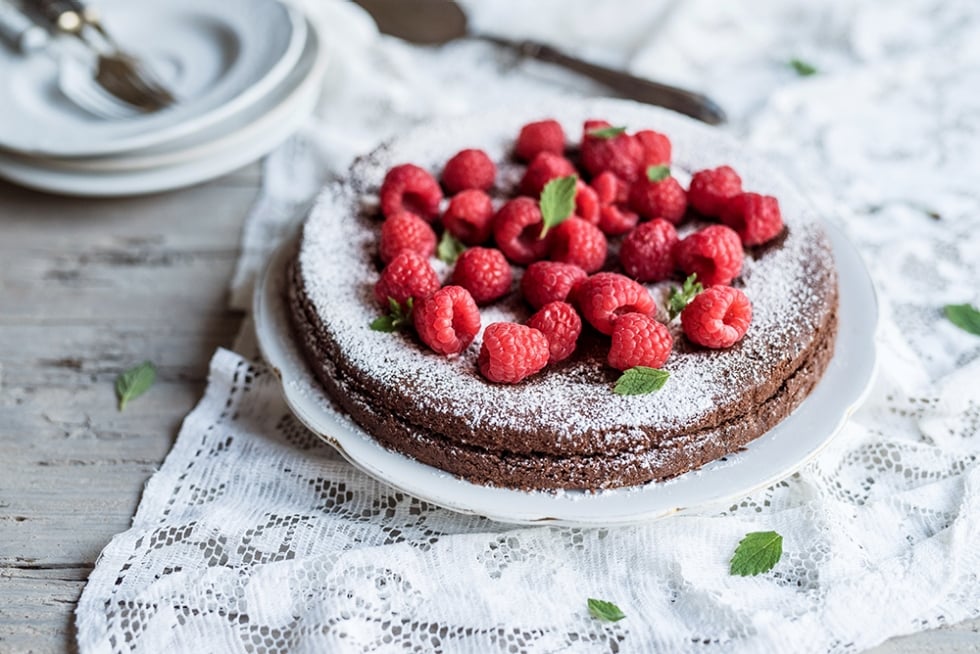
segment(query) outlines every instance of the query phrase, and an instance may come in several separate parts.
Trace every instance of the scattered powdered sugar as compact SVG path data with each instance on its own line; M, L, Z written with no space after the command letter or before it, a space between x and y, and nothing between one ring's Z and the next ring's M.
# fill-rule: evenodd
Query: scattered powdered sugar
M299 261L308 297L352 367L389 388L392 396L408 401L434 416L463 416L474 432L504 429L586 446L592 452L647 443L646 427L667 435L742 397L768 380L777 358L788 363L810 345L833 297L828 291L836 282L830 250L811 206L789 182L742 146L717 131L662 110L625 101L586 100L546 106L536 105L441 121L412 130L355 163L348 180L331 185L322 193L305 226ZM483 331L462 355L446 358L425 350L410 334L373 332L368 324L381 313L371 290L379 275L375 260L378 221L360 209L365 197L376 194L386 171L395 164L412 162L438 174L445 162L461 148L482 148L496 161L506 160L521 124L551 116L562 122L570 141L578 141L584 119L599 117L635 130L649 128L667 133L673 144L673 167L680 179L696 170L730 163L742 176L745 189L777 196L789 232L780 246L766 250L756 259L746 256L740 284L753 304L753 321L743 342L728 351L705 351L686 346L677 320L669 326L675 335L675 350L664 367L672 374L662 391L644 396L618 396L611 391L617 372L593 361L577 362L545 372L512 387L488 383L478 373L475 365ZM482 323L526 319L530 311L516 298L481 309ZM659 301L666 293L665 284L649 287ZM433 261L443 279L451 271Z

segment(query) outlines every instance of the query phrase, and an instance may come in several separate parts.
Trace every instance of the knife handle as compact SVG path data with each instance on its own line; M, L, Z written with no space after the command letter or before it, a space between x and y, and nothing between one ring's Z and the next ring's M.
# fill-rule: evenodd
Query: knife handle
M10 3L0 0L0 39L16 50L23 54L29 54L43 48L48 42L48 35L46 31L34 23L31 19Z
M34 13L48 25L55 32L79 36L85 24L82 16L62 0L24 0L25 7Z

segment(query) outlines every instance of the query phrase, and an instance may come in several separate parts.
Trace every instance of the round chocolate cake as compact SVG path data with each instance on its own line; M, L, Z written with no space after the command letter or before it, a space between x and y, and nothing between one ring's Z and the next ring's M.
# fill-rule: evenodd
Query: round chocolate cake
M437 121L404 134L357 161L346 178L325 188L305 224L296 258L291 266L288 298L294 329L312 369L333 401L384 446L474 482L521 489L601 489L636 485L677 476L739 449L771 428L797 407L820 379L832 355L837 328L837 278L829 244L809 203L771 167L716 131L663 110L619 100L589 100L518 108ZM476 365L483 332L461 354L446 358L427 349L411 331L387 333L370 328L381 312L372 290L379 277L378 243L381 221L376 198L387 170L407 161L436 172L461 148L481 148L499 165L492 196L512 197L525 167L512 159L513 140L523 124L545 118L558 119L567 134L579 134L585 120L596 118L638 129L650 128L668 134L673 144L672 174L685 184L692 172L725 164L735 167L747 187L778 197L785 228L778 238L747 251L741 273L732 283L750 298L754 315L745 337L729 349L709 350L687 341L677 319L668 324L675 346L663 367L670 375L664 387L655 393L631 396L612 392L618 373L606 365L607 338L586 328L572 357L514 385L491 383L481 376ZM516 292L481 311L482 326L501 321L523 322L533 313ZM660 308L679 279L647 285ZM677 227L681 237L699 225L694 218ZM438 273L447 277L452 267L431 259Z

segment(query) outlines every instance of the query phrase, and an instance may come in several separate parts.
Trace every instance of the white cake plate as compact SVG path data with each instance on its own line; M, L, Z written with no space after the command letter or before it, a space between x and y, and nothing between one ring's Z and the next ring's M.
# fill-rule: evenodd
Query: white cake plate
M839 229L828 223L827 227L840 279L839 331L834 355L825 374L810 395L791 415L740 451L668 481L608 491L528 492L490 487L472 483L383 447L344 414L338 413L308 367L292 334L285 297L287 260L295 250L294 242L276 252L255 290L254 309L257 336L263 356L281 378L285 400L298 419L360 469L384 483L426 501L455 511L481 515L500 522L523 524L555 524L575 526L613 526L648 521L701 508L725 506L792 474L816 455L830 442L870 390L876 370L875 337L878 315L877 301L872 281L857 251Z

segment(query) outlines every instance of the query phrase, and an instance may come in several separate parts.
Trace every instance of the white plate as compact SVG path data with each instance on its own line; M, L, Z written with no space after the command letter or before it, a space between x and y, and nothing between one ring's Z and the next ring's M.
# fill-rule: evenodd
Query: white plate
M307 39L307 24L300 12L276 0L224 0L210 3L193 0L104 0L95 4L104 16L109 30L125 47L146 58L180 100L176 106L154 113L112 120L95 117L76 106L58 90L58 65L48 53L41 52L25 57L0 47L0 87L6 90L0 109L0 148L36 156L63 157L86 157L113 154L162 144L215 125L251 107L275 88L296 65Z
M257 336L263 356L280 375L287 404L306 426L340 451L351 463L380 481L419 498L456 511L481 515L502 522L524 524L556 524L590 526L629 524L731 502L790 475L818 453L840 429L870 388L876 368L875 339L878 312L874 287L859 254L838 228L826 225L840 276L839 330L835 353L823 378L797 410L742 451L665 482L603 492L526 492L476 485L384 448L345 416L337 413L313 376L292 336L285 300L285 265L296 244L287 245L275 254L255 291L254 308Z
M320 36L312 25L307 25L309 36L299 62L276 89L262 102L236 117L215 139L161 158L158 167L142 168L138 165L124 165L119 169L107 170L82 166L76 168L61 162L0 153L0 176L30 188L69 195L109 197L133 195L171 190L217 177L262 157L288 137L312 111L316 104L328 58L328 49L322 45ZM165 161L169 156L174 162Z

